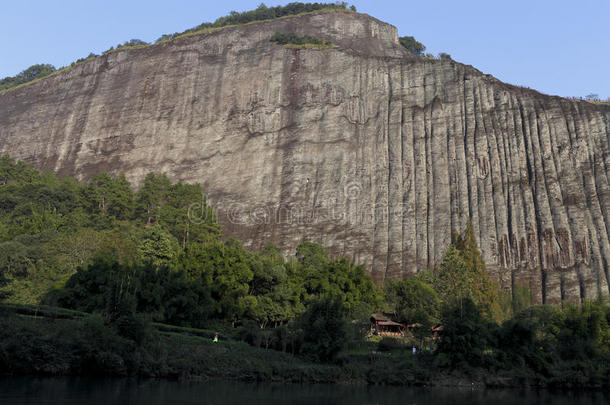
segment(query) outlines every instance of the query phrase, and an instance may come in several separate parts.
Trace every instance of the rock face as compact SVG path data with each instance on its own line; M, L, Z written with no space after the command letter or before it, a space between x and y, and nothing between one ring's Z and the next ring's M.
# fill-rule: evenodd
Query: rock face
M144 48L113 52L46 79L0 95L0 152L53 171L86 179L100 171L123 172L136 185L149 171L164 172L177 181L202 182L227 231L254 249L273 241L289 253L303 240L313 240L366 266L378 282L388 277L404 277L439 263L450 241L451 229L462 230L470 220L491 274L506 288L518 284L530 287L539 303L590 298L609 293L610 159L610 107L552 97L505 84L472 68L449 60L429 60L410 56L398 43L396 28L365 15L343 12L323 12L228 28ZM312 35L332 40L334 47L326 49L285 47L268 41L274 31Z

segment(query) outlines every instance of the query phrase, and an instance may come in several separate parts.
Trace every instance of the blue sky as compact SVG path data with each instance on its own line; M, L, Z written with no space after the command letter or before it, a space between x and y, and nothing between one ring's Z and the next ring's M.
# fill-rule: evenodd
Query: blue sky
M531 87L544 93L565 96L584 96L593 92L604 98L610 97L610 1L606 0L516 0L497 2L492 0L432 1L356 1L351 2L358 10L395 25L401 35L412 35L426 46L430 53L447 52L457 61L472 65L509 83ZM256 8L261 0L198 1L194 0L121 0L92 1L88 0L22 0L3 2L1 9L0 40L0 78L15 75L34 63L50 63L59 68L91 52L100 53L112 46L133 38L153 41L163 34L180 31L227 14L232 10L242 11ZM265 1L268 6L285 4L289 1Z

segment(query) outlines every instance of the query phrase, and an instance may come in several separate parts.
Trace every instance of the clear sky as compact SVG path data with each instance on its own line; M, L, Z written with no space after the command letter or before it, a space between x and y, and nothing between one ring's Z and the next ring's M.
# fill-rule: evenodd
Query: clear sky
M531 87L544 93L565 96L584 96L594 92L604 99L610 96L610 0L517 0L503 1L485 0L387 1L351 0L357 9L396 26L400 35L412 35L426 46L430 53L447 52L457 61L471 65L508 83ZM193 0L103 0L21 0L2 2L0 32L0 78L14 75L35 63L50 63L59 68L91 53L100 53L112 46L134 38L153 42L162 34L180 31L227 14L232 10L243 11L256 8L261 0L233 0L215 1ZM264 2L269 6L289 3L274 0Z

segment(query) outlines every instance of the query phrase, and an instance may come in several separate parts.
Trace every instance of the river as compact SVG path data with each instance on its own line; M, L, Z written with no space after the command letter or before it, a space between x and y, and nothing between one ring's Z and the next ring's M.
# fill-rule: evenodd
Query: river
M475 405L479 404L506 405L510 404L527 405L541 404L558 405L598 405L610 403L610 393L590 392L558 392L525 390L436 388L382 387L328 385L296 385L264 384L218 381L214 382L120 379L52 378L1 378L0 383L0 405L25 404L85 404L89 405L140 404L152 405L156 404L255 405L261 404L332 405L399 405Z

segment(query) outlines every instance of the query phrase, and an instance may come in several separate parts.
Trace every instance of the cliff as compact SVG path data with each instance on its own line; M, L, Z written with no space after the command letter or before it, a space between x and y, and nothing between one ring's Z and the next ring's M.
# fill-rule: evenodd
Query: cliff
M396 28L365 15L346 12L322 12L226 28L142 48L114 51L35 83L0 94L0 152L53 171L86 179L100 171L123 172L135 185L150 171L166 173L175 180L202 183L226 230L254 249L273 241L289 253L301 240L312 240L367 266L376 280L410 275L420 269L438 264L449 242L452 229L462 230L470 218L490 273L506 288L518 283L531 287L537 301L576 300L609 293L610 157L610 107L543 95L503 83L472 68L449 60L431 60L410 56L398 43ZM331 48L287 47L268 41L275 31L312 35L333 41Z

